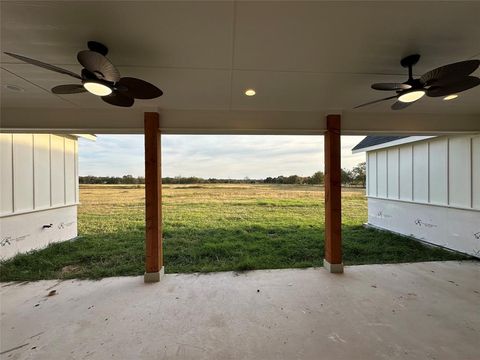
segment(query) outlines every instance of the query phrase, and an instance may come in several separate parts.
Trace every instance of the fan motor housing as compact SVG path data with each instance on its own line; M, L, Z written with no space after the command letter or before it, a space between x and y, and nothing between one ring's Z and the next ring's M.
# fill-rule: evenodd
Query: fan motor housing
M400 63L402 67L406 68L410 67L414 65L419 61L420 57L420 55L418 54L412 54L402 59Z
M88 41L87 44L89 50L99 53L104 56L106 56L108 53L108 47L99 42L95 41Z

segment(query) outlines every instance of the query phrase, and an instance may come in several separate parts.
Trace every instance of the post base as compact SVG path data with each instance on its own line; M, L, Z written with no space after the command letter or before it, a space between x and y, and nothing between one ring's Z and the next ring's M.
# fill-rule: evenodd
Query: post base
M325 258L323 264L326 270L331 273L343 273L344 271L343 263L337 264L330 264Z
M144 282L147 283L160 282L162 278L164 275L164 267L163 265L159 272L145 272L144 277Z

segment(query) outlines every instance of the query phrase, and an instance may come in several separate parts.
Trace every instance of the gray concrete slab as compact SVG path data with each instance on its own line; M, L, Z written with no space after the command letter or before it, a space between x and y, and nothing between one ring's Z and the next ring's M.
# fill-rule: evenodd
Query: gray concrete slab
M100 281L42 281L25 284L1 284L1 359L260 359L446 359L478 360L480 355L480 262L432 262L411 264L347 266L344 274L331 274L322 269L257 271L238 274L231 272L206 274L166 275L160 283L144 284L142 276L104 279ZM46 296L54 288L58 295Z

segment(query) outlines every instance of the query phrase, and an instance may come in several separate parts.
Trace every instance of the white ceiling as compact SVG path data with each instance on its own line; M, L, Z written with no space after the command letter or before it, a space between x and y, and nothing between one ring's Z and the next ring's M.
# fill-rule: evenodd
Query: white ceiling
M109 57L124 76L140 77L160 87L166 93L159 99L137 102L131 110L119 109L128 113L140 114L144 111L161 111L178 119L184 114L190 118L193 110L205 111L220 119L217 131L234 124L241 129L242 113L246 114L245 121L252 117L251 113L262 112L274 122L275 114L286 112L301 119L308 113L317 113L319 118L330 112L340 112L354 119L370 114L392 116L388 101L353 111L355 105L392 94L371 90L369 85L374 82L406 80L406 71L398 65L401 58L414 52L423 55L414 71L418 76L431 69L448 63L480 57L480 2L413 2L395 1L373 2L308 2L294 1L270 2L224 1L220 2L86 1L30 2L10 1L1 3L1 50L20 54L79 72L81 67L76 60L76 52L85 49L87 40L95 40L105 43L110 49ZM101 127L115 132L114 118L119 111L89 93L58 96L48 90L56 85L75 83L75 79L21 62L1 53L1 85L2 127L14 129L24 113L26 128L33 114L49 114L48 118L36 119L46 128L56 110L74 109L78 112L92 115L92 109L102 110ZM444 102L437 98L426 98L402 112L402 116L449 115L471 119L473 115L480 115L480 86L464 93L456 101ZM4 89L6 84L20 86L25 91L15 92ZM243 93L246 88L256 88L256 97L246 97ZM63 123L56 118L54 127L61 129ZM309 123L299 124L300 128L310 127ZM200 132L198 121L193 128ZM181 119L187 126L189 119ZM138 130L137 122L131 128ZM294 130L297 120L290 127Z

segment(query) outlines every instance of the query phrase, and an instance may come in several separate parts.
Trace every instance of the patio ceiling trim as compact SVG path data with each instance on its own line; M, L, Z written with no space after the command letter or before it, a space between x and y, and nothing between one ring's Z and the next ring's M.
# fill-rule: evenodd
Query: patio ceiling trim
M258 111L236 110L170 110L148 109L148 111L158 111L162 117L161 128L163 134L278 134L303 135L324 134L326 127L325 115L332 113L342 114L342 134L349 135L390 134L431 135L469 133L477 133L480 129L480 114L426 114L404 113L371 113L351 111L342 112L329 110L313 112L299 111ZM1 108L1 132L35 132L117 134L142 134L144 130L143 117L144 109L82 109L16 108Z

